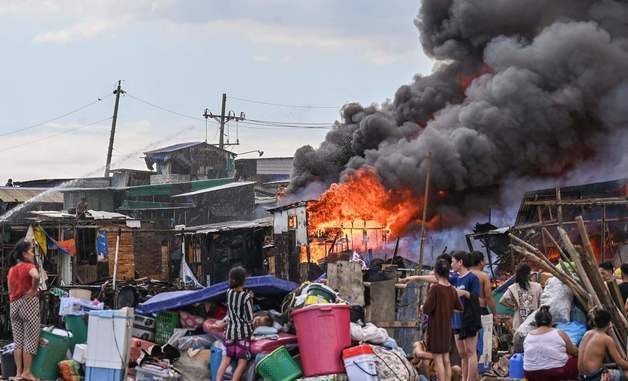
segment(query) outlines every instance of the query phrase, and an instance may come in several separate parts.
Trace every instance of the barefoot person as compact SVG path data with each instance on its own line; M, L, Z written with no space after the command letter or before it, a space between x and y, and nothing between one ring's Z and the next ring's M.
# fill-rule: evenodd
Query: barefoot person
M438 381L451 381L452 373L449 355L450 349L451 321L454 310L462 310L462 306L458 297L456 289L449 283L449 277L450 265L445 259L441 259L436 262L434 270L438 282L430 287L425 303L423 306L423 312L429 316L427 331L427 351L433 354L432 356Z
M514 310L512 325L513 331L516 331L520 324L524 322L528 315L538 308L542 291L542 286L536 282L530 281L531 268L528 264L522 263L517 268L515 276L515 283L508 287L508 288L500 300L500 304L505 306Z
M492 292L490 276L483 270L485 266L484 258L484 254L478 251L474 251L470 254L473 256L473 265L470 270L473 274L477 276L480 282L480 296L479 300L481 311L481 318L482 328L478 338L477 351L479 355L479 363L488 364L492 363L493 319L496 313L496 304Z
M14 354L16 369L16 375L18 379L34 380L36 379L31 372L32 357L37 353L39 343L40 321L39 299L38 295L39 275L37 268L34 264L34 256L32 243L22 240L16 245L12 260L13 264L8 273L8 281L10 308L10 318L13 337L16 347Z
M602 309L597 309L593 311L591 321L592 329L585 334L580 344L578 358L578 368L580 376L580 380L587 381L597 381L604 380L613 381L628 380L628 361L622 357L612 338L608 334L611 317L609 312ZM608 353L612 359L623 371L618 369L608 369L604 367L604 359Z
M217 381L222 381L226 371L232 360L237 360L237 365L232 377L232 381L240 381L248 363L252 356L250 350L250 343L253 330L252 324L254 319L251 294L244 290L244 286L246 278L246 270L241 267L234 267L229 273L229 289L227 292L228 319L226 331L226 340L225 344L226 350L216 376Z

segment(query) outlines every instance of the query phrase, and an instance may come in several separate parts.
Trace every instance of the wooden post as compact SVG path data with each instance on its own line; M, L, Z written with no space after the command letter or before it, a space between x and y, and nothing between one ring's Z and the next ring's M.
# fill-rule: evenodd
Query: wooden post
M426 237L426 226L427 210L429 195L431 168L431 152L429 152L427 158L427 170L425 182L425 187L423 205L420 236L419 259L417 270L418 275L422 275L423 271L424 257L424 248ZM422 303L424 286L420 284L419 288L417 302L417 317L419 328L419 339L422 339L423 335L422 327L420 323L421 319L421 312L420 307Z
M600 245L601 253L601 262L605 261L605 257L606 235L606 206L602 206L602 210L601 229L601 247Z
M556 186L556 193L557 213L557 217L559 226L562 227L563 218L562 209L561 191L560 186Z
M546 257L548 256L547 245L545 237L542 233L541 236L543 248L543 253ZM540 224L541 223L542 225L544 223L542 215L542 206L537 206L537 212Z
M118 231L116 239L116 243L114 259L113 283L113 290L115 291L116 289L118 262L119 247L120 241L121 229L118 229Z

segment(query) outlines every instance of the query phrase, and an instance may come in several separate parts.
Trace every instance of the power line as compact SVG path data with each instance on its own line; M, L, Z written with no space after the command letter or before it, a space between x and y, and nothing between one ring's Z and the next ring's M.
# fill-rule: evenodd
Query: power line
M301 129L321 129L326 130L330 129L334 126L330 124L324 126L320 125L311 126L301 125L279 124L272 124L252 123L241 121L240 124L244 124L246 125L241 127L246 128L250 128L254 129L256 128L260 129L269 128L275 129L276 128Z
M285 104L279 103L275 103L249 99L245 98L230 96L231 99L239 100L239 101L257 104L272 106L292 108L313 109L334 109L336 110L341 109L337 106L325 106L303 105Z
M13 149L18 148L35 143L50 139L56 137L74 132L78 130L98 124L108 120L112 119L112 117L108 117L103 119L93 122L80 126L72 128L60 133L56 134L49 135L45 137L38 139L32 140L25 143L20 144L13 146L8 147L0 151L0 154Z
M247 119L247 121L260 124L271 124L280 125L303 126L332 126L333 124L334 123L326 122L302 122L280 121L272 121L252 119Z
M204 119L199 117L194 116L182 113L163 107L148 101L133 95L126 92L126 95L133 99L150 106L157 109L176 115L198 121L204 121Z
M9 135L24 131L44 125L61 119L78 112L87 108L95 104L100 102L109 97L113 94L109 94L102 97L97 98L96 100L79 107L63 114L47 120L15 130L0 134L0 137Z
M333 127L333 123L323 122L300 122L278 121L271 121L252 119L246 119L246 121L241 121L238 123L243 123L251 125L262 126L293 128L303 128L307 129L311 128L316 129L327 129ZM161 106L131 94L127 93L125 94L133 99L157 109L176 115L187 118L199 121L204 121L205 119L179 112L163 106ZM217 123L219 123L212 118L208 118Z

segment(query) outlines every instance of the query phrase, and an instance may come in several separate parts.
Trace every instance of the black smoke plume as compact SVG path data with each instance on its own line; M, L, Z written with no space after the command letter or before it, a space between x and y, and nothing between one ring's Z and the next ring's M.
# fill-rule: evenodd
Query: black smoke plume
M326 186L342 180L352 171L368 166L375 168L385 186L392 188L409 188L419 195L424 187L427 154L432 153L432 186L435 191L444 190L448 194L430 212L441 214L445 223L451 225L463 222L473 213L497 206L513 180L519 185L522 179L555 181L592 162L604 163L616 175L625 175L627 148L616 147L628 140L628 2L607 0L423 0L419 14L415 20L424 52L436 61L436 69L428 76L417 75L411 83L398 88L393 101L379 106L344 105L340 120L317 150L307 145L297 150L289 191L297 196L314 184Z

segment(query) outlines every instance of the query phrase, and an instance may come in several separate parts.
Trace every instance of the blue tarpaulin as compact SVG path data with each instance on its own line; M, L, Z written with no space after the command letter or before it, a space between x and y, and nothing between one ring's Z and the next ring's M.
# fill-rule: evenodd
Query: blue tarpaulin
M175 309L201 302L216 301L224 299L228 288L228 282L222 282L205 288L197 290L167 292L156 295L138 306L137 311L142 314L148 314L166 310ZM276 278L267 274L266 276L247 277L244 288L253 291L255 295L265 296L282 295L286 294L294 290L298 285L296 283Z
M99 230L97 237L96 242L97 255L103 257L107 257L108 253L107 234L107 232L103 230Z

